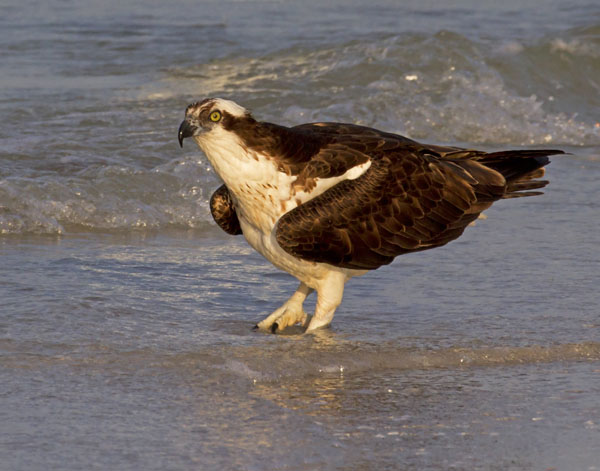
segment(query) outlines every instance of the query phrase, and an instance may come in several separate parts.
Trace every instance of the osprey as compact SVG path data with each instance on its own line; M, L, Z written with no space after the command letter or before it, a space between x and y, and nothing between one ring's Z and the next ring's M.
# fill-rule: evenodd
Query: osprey
M289 127L258 121L246 109L228 99L208 98L188 106L178 132L180 146L185 138L193 137L224 183L211 197L210 208L216 223L229 234L243 234L250 245L277 267L291 274L301 282L298 289L286 302L255 326L275 333L299 322L308 331L329 325L342 298L345 283L351 278L390 263L396 256L441 246L459 237L468 225L496 200L514 197L536 195L549 182L541 180L550 155L564 153L559 150L514 150L488 153L475 150L422 144L399 135L353 124L318 122ZM311 317L304 312L303 301L313 290L317 292L316 309Z

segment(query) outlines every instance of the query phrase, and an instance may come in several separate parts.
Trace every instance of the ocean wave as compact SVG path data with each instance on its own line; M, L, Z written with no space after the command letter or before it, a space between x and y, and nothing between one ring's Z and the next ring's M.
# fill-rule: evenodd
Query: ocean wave
M84 176L60 178L50 177L28 178L15 178L0 180L0 234L19 234L23 233L58 234L75 231L145 230L169 227L178 228L204 228L211 222L206 188L217 185L212 171L204 161L181 158L147 170L123 165L109 165L86 170Z
M600 147L600 123L596 112L600 105L600 60L600 27L591 25L528 41L514 39L496 41L470 38L454 32L387 34L370 35L339 43L303 44L245 57L240 51L193 67L174 67L162 70L159 78L103 101L74 92L52 96L36 103L35 109L18 105L11 121L6 123L1 133L3 166L0 170L0 234L61 234L73 231L120 231L177 228L200 228L213 224L207 204L211 193L220 184L199 149L191 145L181 151L176 145L175 132L187 103L205 96L222 96L236 100L254 112L256 118L291 125L318 120L352 122L399 133L427 142L490 148L524 146L575 147Z
M42 342L16 342L0 339L0 349L11 353L11 361L6 363L6 367L31 368L42 367L50 364L69 363L83 365L91 368L112 365L121 368L137 369L139 364L151 364L177 369L186 367L197 368L217 368L245 381L266 383L288 379L298 380L321 377L361 375L368 374L375 375L388 373L437 369L442 370L489 367L505 367L546 363L596 361L600 360L600 344L596 342L567 343L550 345L506 346L461 346L429 349L399 346L398 342L374 344L338 340L325 330L310 336L289 336L289 342L232 346L203 348L166 355L157 348L142 348L125 352L112 345L88 344L88 350L74 353L71 345ZM32 355L32 350L39 354Z
M405 347L389 344L383 344L375 346L359 345L353 343L339 344L330 339L323 344L322 339L316 338L312 349L297 348L291 357L279 351L256 351L255 347L241 347L235 350L223 367L235 374L250 380L271 381L289 377L305 378L328 375L379 374L389 372L435 369L449 369L483 367L504 367L518 365L575 361L598 361L600 357L600 344L593 342L561 344L549 346L535 345L523 346L483 347L456 347L428 350ZM287 350L290 346L282 346L280 350Z
M403 133L415 138L441 142L469 143L484 145L549 145L600 146L600 128L595 111L600 103L600 64L593 60L600 49L600 36L596 28L570 30L559 37L548 37L532 42L490 42L470 39L455 32L443 31L433 35L415 34L391 35L325 46L315 49L295 47L254 58L235 56L200 65L192 69L171 71L170 81L181 77L180 88L186 95L205 89L208 95L224 95L238 100L268 119L285 121L290 124L316 120L350 121Z

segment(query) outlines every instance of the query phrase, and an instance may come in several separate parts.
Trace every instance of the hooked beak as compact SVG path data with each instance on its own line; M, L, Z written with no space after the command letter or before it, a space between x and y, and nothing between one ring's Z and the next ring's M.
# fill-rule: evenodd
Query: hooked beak
M183 140L188 137L190 137L194 135L198 129L196 125L191 124L188 119L184 119L180 125L178 132L178 140L181 147L183 147Z

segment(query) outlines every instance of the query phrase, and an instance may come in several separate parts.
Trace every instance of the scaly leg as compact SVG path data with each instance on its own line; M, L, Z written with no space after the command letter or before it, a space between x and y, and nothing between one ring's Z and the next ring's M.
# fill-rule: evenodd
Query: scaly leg
M315 331L313 330L327 326L331 323L334 316L335 311L342 301L344 286L346 279L342 273L338 272L331 272L320 284L317 290L317 300L315 312L308 324L306 332Z
M256 325L256 328L263 330L269 330L273 333L280 331L290 326L300 323L305 326L309 318L303 309L303 303L308 295L315 291L304 283L300 283L299 287L293 295L280 307L271 314Z

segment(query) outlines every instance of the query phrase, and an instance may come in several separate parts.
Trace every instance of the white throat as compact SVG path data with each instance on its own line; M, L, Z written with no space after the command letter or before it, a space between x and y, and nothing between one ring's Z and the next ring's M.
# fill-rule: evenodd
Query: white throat
M256 159L253 152L246 149L239 138L235 134L225 130L220 127L217 127L205 134L201 135L195 137L196 142L203 151L217 173L230 189L234 189L242 180L261 180L261 170L256 164Z
M196 136L196 141L206 155L216 172L229 189L238 213L239 218L268 233L282 214L287 208L285 202L290 200L291 194L291 184L295 178L288 175L278 170L274 161L261 154L246 148L238 137L233 133L220 128L215 128L204 135Z

